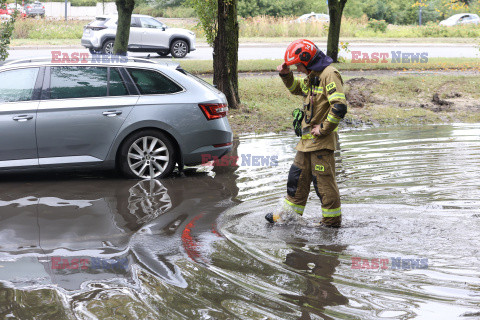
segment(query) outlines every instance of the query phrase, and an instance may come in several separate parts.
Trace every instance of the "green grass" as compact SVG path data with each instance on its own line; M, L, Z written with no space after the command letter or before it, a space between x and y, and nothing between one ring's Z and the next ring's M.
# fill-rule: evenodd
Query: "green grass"
M240 97L242 102L242 106L241 110L233 110L229 116L229 120L232 125L233 130L237 133L244 132L275 132L284 131L290 128L292 120L291 115L292 110L300 105L300 97L291 95L285 87L280 79L251 78L249 79L240 79L239 83L240 89Z
M83 27L90 21L78 20L70 20L66 22L62 20L34 19L20 19L15 22L15 27L13 35L13 39L32 39L37 40L66 39L64 40L75 39L80 40L83 33Z
M456 77L446 76L431 75L423 77L411 76L370 78L377 79L376 83L365 88L358 88L371 90L372 94L363 108L350 107L345 122L384 125L403 125L429 123L462 122L480 122L480 93L477 89L480 84L480 76L460 76ZM302 97L289 94L279 77L254 77L239 79L240 95L242 103L241 108L229 111L229 121L235 133L255 132L260 133L290 130L292 120L291 113L293 109L302 106ZM443 110L434 110L437 106L431 102L434 93L438 93L440 98L455 103ZM346 85L347 98L351 86Z
M382 70L434 70L463 69L475 69L480 70L480 60L476 58L430 58L427 63L375 63L350 63L352 62L333 64L339 70ZM268 72L276 72L276 67L282 63L283 59L264 59L262 60L239 60L238 69L239 72L253 72L257 73ZM182 67L190 72L197 74L208 74L213 73L213 63L209 60L180 60L175 60L180 63Z
M453 44L457 43L462 44L479 44L479 38L444 37L440 38L436 37L414 37L410 38L388 37L341 37L340 42L357 43L423 43L421 44L430 43L446 43ZM298 37L262 37L258 36L256 37L240 37L240 43L281 43L287 45L291 42L298 39ZM311 37L310 40L316 43L327 43L327 36L323 37ZM201 42L202 42L202 39L196 39Z

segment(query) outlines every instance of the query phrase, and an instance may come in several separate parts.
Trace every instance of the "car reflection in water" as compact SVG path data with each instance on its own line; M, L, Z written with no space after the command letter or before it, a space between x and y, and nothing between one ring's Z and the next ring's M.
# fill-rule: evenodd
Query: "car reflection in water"
M187 286L174 260L186 255L194 258L199 256L190 230L186 233L185 228L195 223L196 230L212 232L217 215L234 204L233 199L238 192L234 174L219 174L213 179L212 172L204 173L193 171L185 171L182 177L160 180L125 180L114 177L105 179L82 177L53 179L41 177L33 178L12 178L0 184L0 287L10 287L23 288L55 285L67 290L79 290L96 281L111 281L136 286L134 268L140 268L171 284L182 287Z

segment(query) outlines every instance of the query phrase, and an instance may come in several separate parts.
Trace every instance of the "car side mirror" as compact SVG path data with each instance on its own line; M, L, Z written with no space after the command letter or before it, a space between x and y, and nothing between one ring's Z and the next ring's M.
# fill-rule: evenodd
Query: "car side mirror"
M165 31L166 29L166 27L162 27L162 31Z

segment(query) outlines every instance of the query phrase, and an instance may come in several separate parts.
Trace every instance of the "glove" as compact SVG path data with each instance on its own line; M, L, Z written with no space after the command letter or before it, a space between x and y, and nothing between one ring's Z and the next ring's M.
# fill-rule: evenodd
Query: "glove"
M294 119L293 122L293 127L295 132L298 137L302 136L302 122L304 117L304 113L301 109L297 108L298 109L293 110L292 115Z

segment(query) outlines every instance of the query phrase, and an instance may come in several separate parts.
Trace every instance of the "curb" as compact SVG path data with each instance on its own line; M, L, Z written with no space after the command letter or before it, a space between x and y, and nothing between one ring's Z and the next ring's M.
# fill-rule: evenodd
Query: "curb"
M32 46L27 45L23 46L9 46L9 51L12 50L12 51L19 50L46 50L53 49L51 50L72 49L82 49L86 50L86 48L80 45L42 45ZM207 48L210 46L207 44L199 44L201 45L196 45L196 48Z

